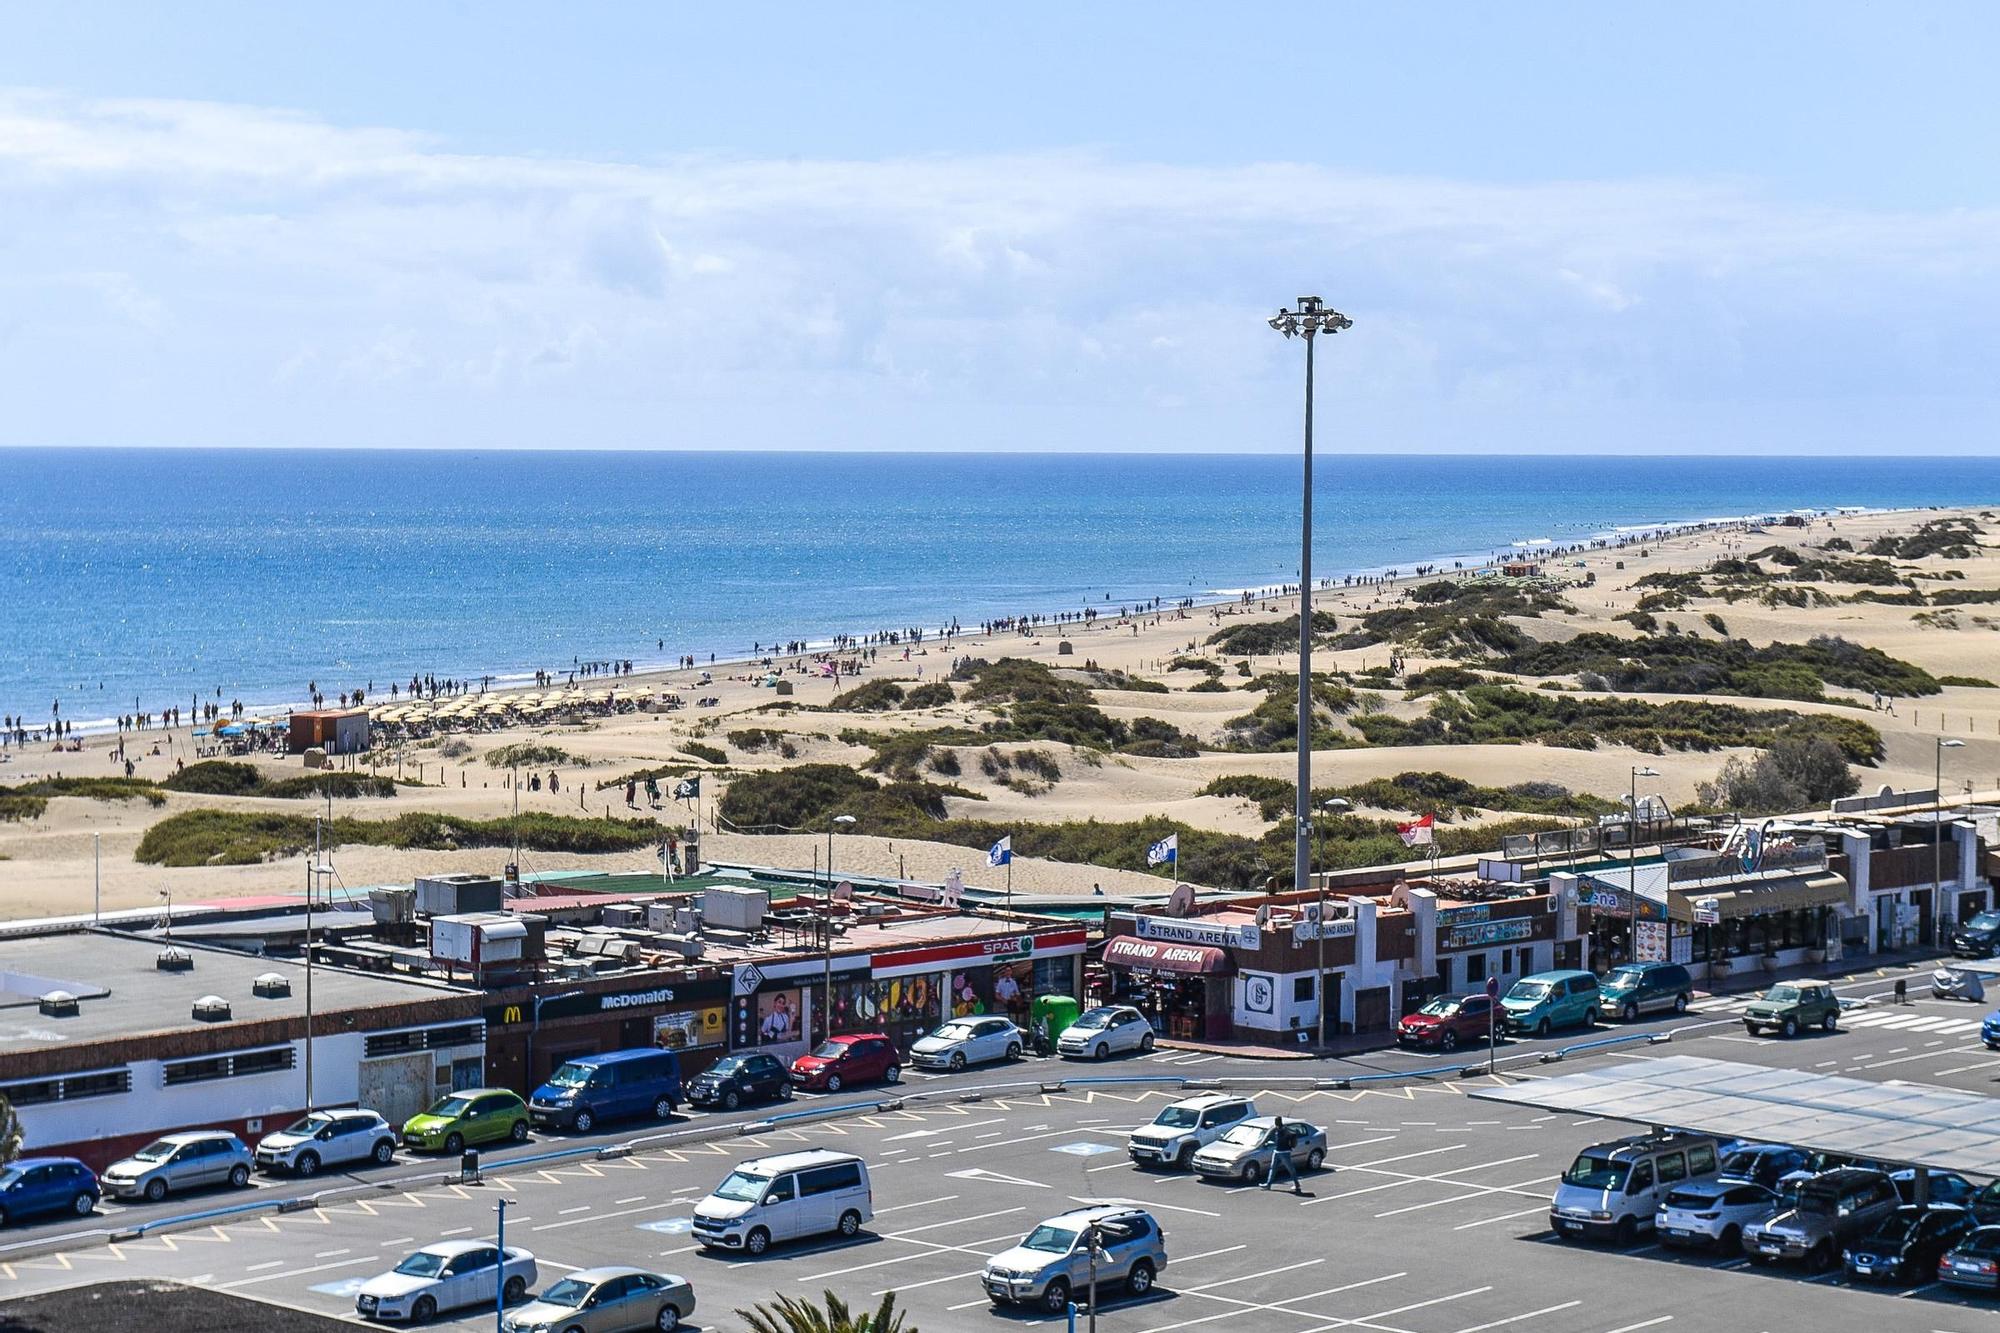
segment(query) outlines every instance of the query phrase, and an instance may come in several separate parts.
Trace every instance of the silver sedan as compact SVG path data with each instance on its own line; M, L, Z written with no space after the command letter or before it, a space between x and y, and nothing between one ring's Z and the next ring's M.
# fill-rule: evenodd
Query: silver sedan
M1257 1117L1240 1122L1194 1155L1191 1165L1196 1173L1205 1177L1252 1183L1268 1178L1277 1154L1283 1152L1296 1172L1316 1171L1323 1165L1328 1141L1323 1130L1302 1120L1276 1117Z

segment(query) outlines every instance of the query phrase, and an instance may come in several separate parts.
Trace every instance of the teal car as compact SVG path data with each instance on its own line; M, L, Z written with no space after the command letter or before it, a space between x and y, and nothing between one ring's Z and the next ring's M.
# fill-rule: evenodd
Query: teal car
M1500 1000L1507 1029L1510 1033L1546 1036L1556 1028L1595 1024L1600 1018L1601 998L1595 974L1582 970L1560 970L1529 975L1516 982Z

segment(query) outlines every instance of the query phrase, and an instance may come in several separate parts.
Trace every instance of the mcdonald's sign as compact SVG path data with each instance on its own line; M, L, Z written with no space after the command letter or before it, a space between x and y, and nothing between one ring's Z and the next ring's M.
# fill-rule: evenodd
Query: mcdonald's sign
M501 1022L508 1025L520 1023L523 1017L523 1007L515 1003L503 1007Z

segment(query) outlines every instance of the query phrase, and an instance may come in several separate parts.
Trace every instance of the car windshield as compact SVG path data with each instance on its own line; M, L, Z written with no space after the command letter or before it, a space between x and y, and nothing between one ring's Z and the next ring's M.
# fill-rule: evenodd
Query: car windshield
M566 1277L535 1298L539 1302L571 1308L579 1308L594 1290L594 1285Z
M171 1141L163 1139L151 1143L133 1153L132 1157L137 1160L146 1161L160 1161L171 1155L178 1145Z
M1873 1239L1883 1245L1899 1245L1914 1231L1920 1219L1919 1214L1913 1210L1907 1213L1899 1211L1881 1220L1873 1232Z
M1720 1173L1724 1175L1748 1178L1755 1176L1765 1155L1754 1151L1746 1150L1739 1150L1728 1154L1722 1160Z
M1266 1127L1249 1124L1237 1124L1220 1137L1221 1142L1244 1147L1255 1147L1263 1142L1268 1132Z
M0 1189L7 1188L20 1179L24 1173L18 1168L0 1168Z
M287 1127L286 1132L293 1134L311 1136L332 1123L332 1117L321 1113L314 1113L300 1119Z
M1068 1253L1073 1246L1078 1233L1074 1230L1045 1223L1039 1226L1023 1240L1022 1247L1027 1249L1055 1253Z
M1603 989L1612 990L1623 990L1637 987L1642 979L1641 972L1618 969L1609 974L1601 984Z
M713 1191L717 1197L734 1202L758 1202L772 1181L770 1177L735 1170Z
M1964 1252L1980 1255L2000 1255L2000 1228L1981 1228L1957 1248Z
M1450 997L1440 997L1430 1001L1421 1007L1419 1013L1435 1016L1450 1016L1459 1012L1462 1003L1459 999Z
M472 1106L471 1100L462 1096L453 1095L441 1099L429 1108L428 1114L441 1117L454 1118L465 1114Z
M709 1072L719 1075L726 1076L731 1075L745 1068L746 1063L743 1058L736 1056L728 1056L716 1062L711 1068Z
M1787 1003L1799 1000L1802 994L1799 988L1793 985L1781 984L1772 987L1766 994L1765 998L1769 1001L1780 1003Z
M1152 1123L1160 1127L1174 1129L1182 1129L1195 1127L1199 1119L1199 1113L1191 1108L1175 1106L1170 1106L1163 1109Z
M826 1041L813 1050L812 1054L817 1057L828 1059L837 1059L847 1054L849 1047L847 1043L836 1041Z
M1579 1155L1561 1178L1565 1184L1595 1190L1618 1190L1623 1188L1629 1169L1627 1165L1605 1156L1585 1153Z
M1548 996L1550 988L1548 983L1536 981L1521 981L1514 984L1508 992L1507 998L1517 1000L1537 1001Z
M550 1085L561 1087L581 1087L586 1085L592 1072L590 1068L572 1063L564 1065L551 1075L548 1081Z
M1115 1011L1107 1008L1098 1008L1086 1012L1079 1016L1073 1026L1088 1029L1096 1029L1109 1026Z
M2000 931L2000 911L1986 911L1978 914L1967 923L1969 929L1980 931Z
M446 1256L427 1251L419 1251L410 1255L394 1268L396 1273L404 1275L424 1277L433 1277L439 1274L447 1260Z
M973 1028L969 1024L957 1023L949 1023L941 1026L930 1034L934 1038L947 1041L961 1041L969 1039L975 1035Z

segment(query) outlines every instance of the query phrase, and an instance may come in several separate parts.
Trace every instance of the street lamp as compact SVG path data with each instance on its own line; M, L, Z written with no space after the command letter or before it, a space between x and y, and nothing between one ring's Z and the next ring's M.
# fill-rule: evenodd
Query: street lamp
M1628 934L1627 946L1628 959L1636 955L1637 894L1636 877L1636 851L1638 836L1639 808L1637 794L1637 783L1640 777L1652 778L1659 777L1659 772L1650 766L1636 766L1631 769L1631 788L1630 823L1628 827Z
M1318 1045L1321 1051L1325 1051L1327 1040L1327 1021L1326 972L1324 959L1326 934L1326 893L1323 881L1317 881L1318 897L1318 920L1316 924L1317 975L1316 990L1318 1001ZM1320 807L1331 815L1351 811L1351 803L1343 798L1331 798Z
M540 1083L535 1068L535 1053L538 1040L540 1016L545 1003L569 999L584 994L579 990L571 990L555 995L537 995L533 998L531 1029L527 1049L527 1084L530 1090Z
M1942 787L1941 780L1943 751L1948 748L1962 748L1965 743L1961 740L1938 737L1934 751L1933 887L1933 921L1941 907L1941 856L1943 831L1942 818Z
M1282 308L1267 324L1288 338L1304 337L1306 349L1306 365L1299 604L1300 634L1297 785L1295 813L1295 883L1303 888L1310 872L1310 762L1312 738L1312 701L1310 685L1310 656L1312 633L1311 586L1314 351L1317 334L1334 334L1352 327L1352 319L1325 306L1318 296L1297 297L1297 310Z
M831 958L833 938L832 924L833 862L833 836L836 825L853 825L856 821L855 817L845 814L837 814L830 817L827 833L826 877L822 924L824 936L823 982L821 1035L823 1040L831 1037Z

